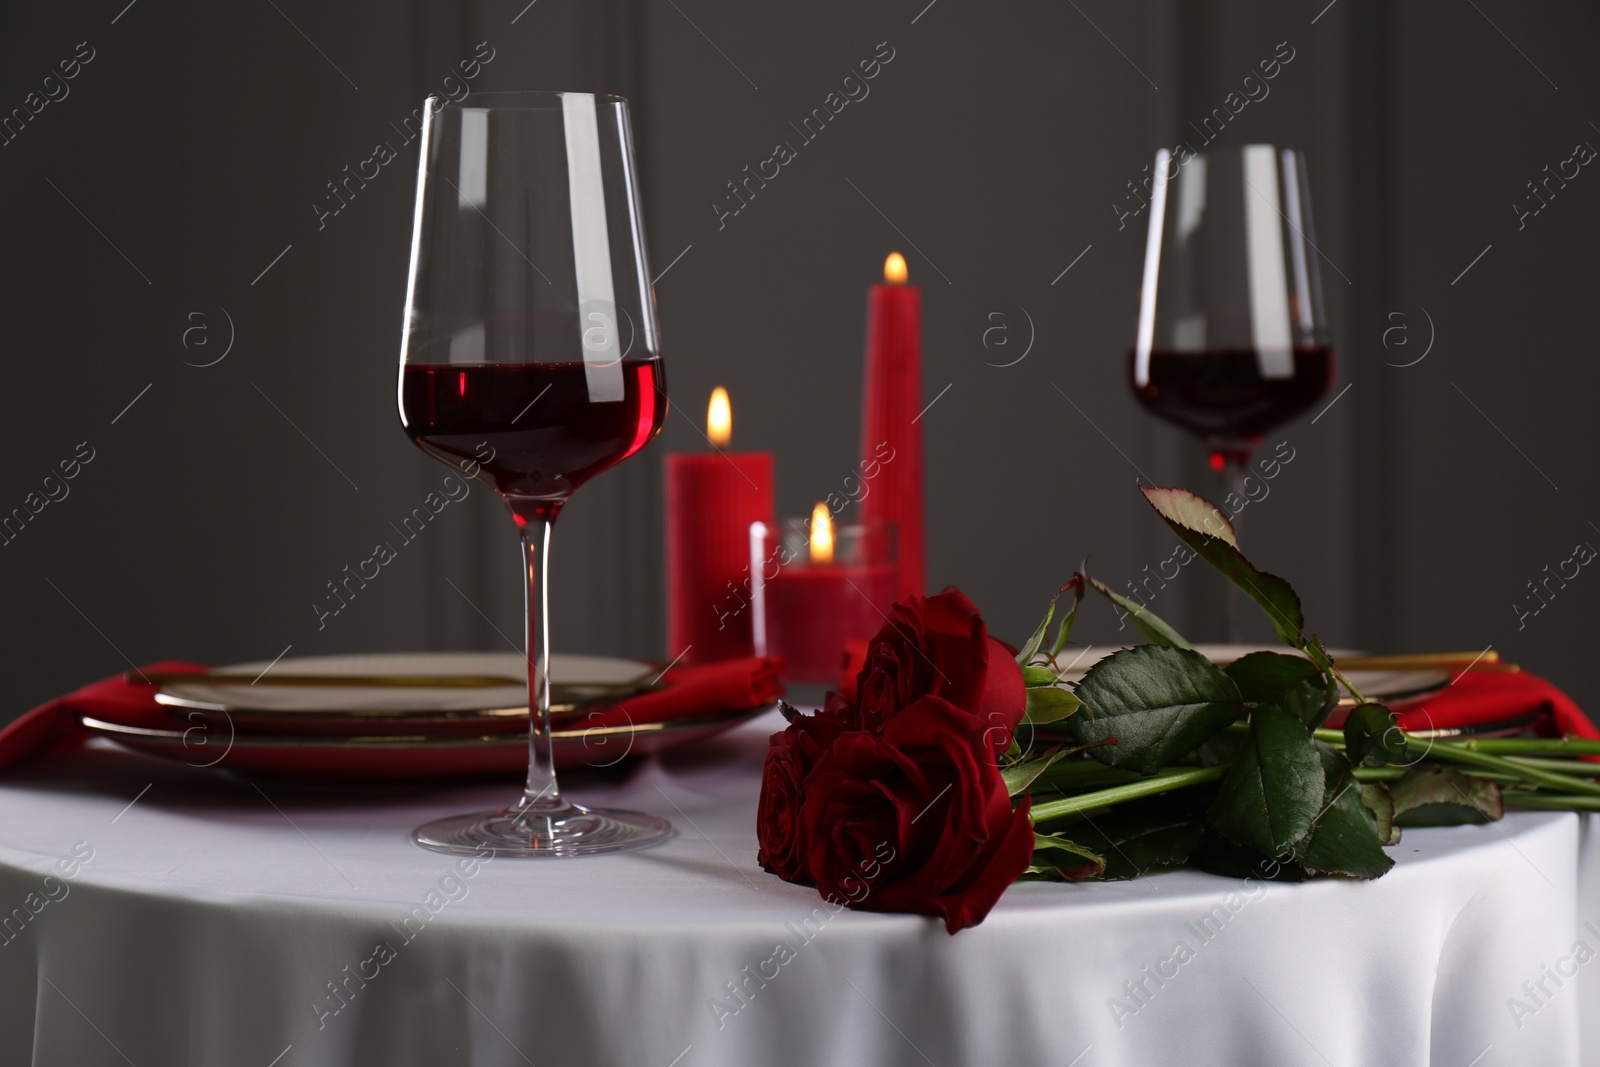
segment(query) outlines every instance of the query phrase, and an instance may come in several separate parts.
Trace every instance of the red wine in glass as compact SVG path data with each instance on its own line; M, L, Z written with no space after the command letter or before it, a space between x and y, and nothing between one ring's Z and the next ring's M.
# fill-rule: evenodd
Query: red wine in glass
M1268 144L1249 144L1203 152L1158 150L1152 172L1144 266L1135 339L1129 359L1129 382L1138 401L1154 414L1197 435L1205 445L1222 490L1221 505L1234 527L1249 498L1250 458L1265 436L1316 405L1333 383L1334 357L1320 282L1321 251L1316 244L1304 153ZM1224 593L1223 629L1229 641L1240 639L1239 597Z
M552 529L567 500L584 483L644 448L667 415L660 338L642 223L628 103L618 97L577 92L474 92L465 102L429 97L425 110L398 385L400 419L407 435L429 455L490 485L509 507L522 543L529 706L529 771L520 797L508 807L437 818L415 829L411 838L421 847L450 854L531 857L581 856L648 847L673 835L671 822L655 814L578 805L562 795L555 772L550 724L550 550Z
M1335 364L1332 347L1317 345L1293 349L1291 375L1271 378L1261 373L1262 361L1254 348L1216 349L1194 352L1153 349L1150 355L1147 380L1141 387L1136 374L1137 354L1130 352L1130 378L1136 398L1153 413L1200 436L1210 451L1212 467L1221 472L1229 463L1242 468L1267 433L1309 409L1327 392L1333 380Z
M667 405L661 360L622 360L623 398L608 403L591 403L585 362L438 364L408 364L402 371L401 406L407 431L423 450L444 462L471 470L502 494L520 519L532 518L539 509L558 508L575 489L600 472L634 454L654 437L666 417Z

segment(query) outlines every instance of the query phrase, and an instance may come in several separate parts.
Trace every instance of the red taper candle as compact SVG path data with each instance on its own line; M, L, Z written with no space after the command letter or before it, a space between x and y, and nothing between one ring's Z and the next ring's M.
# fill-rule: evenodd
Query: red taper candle
M665 460L668 655L690 662L706 662L752 655L753 651L749 532L752 522L774 522L773 459L770 452L738 453L723 451L731 436L731 412L726 391L719 386L713 393L708 415L708 437L715 451L708 454L668 454Z
M863 470L879 468L858 509L862 523L883 522L894 524L898 550L897 599L925 592L925 516L922 436L919 421L922 405L920 330L920 289L906 284L907 268L903 256L897 252L886 258L884 284L874 284L869 291L866 346L862 449Z

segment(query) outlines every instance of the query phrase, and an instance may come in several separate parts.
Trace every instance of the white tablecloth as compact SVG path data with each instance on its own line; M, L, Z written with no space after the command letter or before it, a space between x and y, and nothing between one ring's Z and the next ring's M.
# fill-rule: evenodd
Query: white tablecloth
M730 1065L1097 1067L1164 1064L1503 1065L1600 1063L1600 964L1585 965L1600 945L1600 859L1593 817L1521 813L1496 826L1406 831L1393 873L1374 883L1249 884L1186 871L1125 884L1014 886L982 925L950 938L935 920L828 910L812 890L785 884L756 867L753 821L759 758L775 719L762 719L697 752L643 764L625 778L571 782L574 798L639 808L671 817L681 836L650 852L562 861L495 860L468 874L407 842L406 832L426 818L508 799L515 785L356 793L255 786L97 744L69 759L15 768L0 778L0 1033L0 1065L303 1067L338 1064L695 1067Z

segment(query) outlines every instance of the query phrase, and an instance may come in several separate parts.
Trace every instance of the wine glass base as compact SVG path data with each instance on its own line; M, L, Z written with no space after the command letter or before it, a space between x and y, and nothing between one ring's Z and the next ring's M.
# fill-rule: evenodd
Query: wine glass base
M670 822L654 815L624 810L599 810L568 804L555 809L509 809L452 816L430 822L414 830L412 840L421 847L443 853L481 856L490 851L496 857L565 857L609 853L649 847L664 842L676 833Z

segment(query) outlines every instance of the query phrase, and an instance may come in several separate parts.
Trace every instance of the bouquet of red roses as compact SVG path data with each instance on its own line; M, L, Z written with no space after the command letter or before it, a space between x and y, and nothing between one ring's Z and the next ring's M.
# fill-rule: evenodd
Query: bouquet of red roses
M974 605L956 589L899 603L868 648L851 694L830 694L822 711L807 717L784 705L789 725L770 740L758 806L759 863L788 881L815 885L830 902L870 910L942 916L950 933L979 923L1010 883L1023 877L1068 881L1130 878L1186 864L1219 874L1293 880L1331 876L1374 879L1387 872L1403 826L1493 821L1508 807L1600 811L1600 742L1571 738L1437 738L1404 733L1388 708L1365 699L1306 625L1299 598L1286 580L1255 567L1240 551L1232 526L1214 505L1182 489L1144 489L1144 496L1181 540L1260 606L1289 652L1256 651L1225 664L1213 663L1144 606L1080 571L1064 588L1018 652L990 637ZM1080 601L1091 590L1115 603L1148 643L1114 652L1070 684L1055 660L1067 644ZM1070 591L1074 600L1047 644L1057 600ZM1324 726L1346 692L1349 707L1341 730Z
M788 881L814 884L825 898L863 909L942 916L950 933L979 922L1007 887L1028 868L1035 844L1026 795L1015 809L997 760L1010 746L1028 700L1022 673L1010 650L989 635L977 609L965 595L951 587L936 596L911 598L894 606L889 619L870 644L851 699L833 692L817 715L801 715L785 706L789 727L773 736L765 762L757 817L760 864Z

